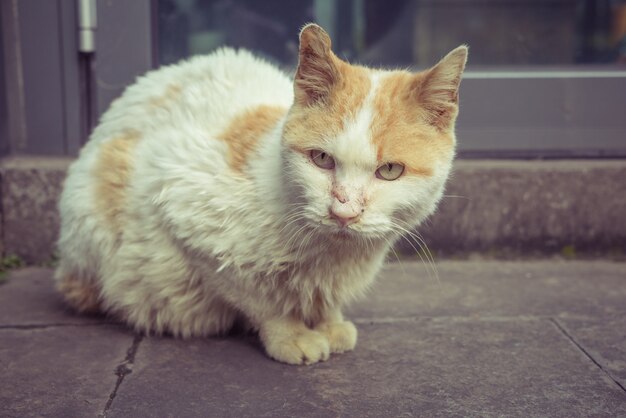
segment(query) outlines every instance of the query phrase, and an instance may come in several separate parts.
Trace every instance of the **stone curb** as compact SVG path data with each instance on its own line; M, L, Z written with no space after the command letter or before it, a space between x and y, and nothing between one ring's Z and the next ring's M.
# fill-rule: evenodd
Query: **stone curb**
M626 254L626 160L554 160L532 161L508 160L466 160L457 162L456 168L438 212L421 230L426 242L441 256L475 252L495 256L544 255L559 254L569 258L582 255L623 258Z
M626 160L553 160L533 161L511 160L459 160L439 210L420 230L431 251L439 256L453 256L476 253L498 256L551 255L558 254L569 256L586 255L622 258L626 253ZM59 221L56 204L66 170L71 160L65 158L15 157L0 161L2 215L0 249L3 255L15 254L30 264L49 261L53 256ZM398 245L400 253L411 255L418 243L402 241Z

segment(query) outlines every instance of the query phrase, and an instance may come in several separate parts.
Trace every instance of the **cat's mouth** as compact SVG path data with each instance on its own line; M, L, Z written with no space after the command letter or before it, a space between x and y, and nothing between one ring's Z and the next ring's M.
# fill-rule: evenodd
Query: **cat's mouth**
M324 229L324 232L328 233L341 239L345 239L352 238L362 235L358 223L344 224L337 222L331 218L327 218L322 221L321 224Z
M337 219L329 214L320 216L319 215L309 218L309 222L311 222L313 227L318 230L318 233L343 240L367 237L377 235L371 232L367 225L363 224L363 219L360 218L351 222L345 222Z
M362 242L368 242L370 246L381 239L381 234L370 230L351 226L345 227L337 227L339 226L329 224L325 232L327 237L340 242L353 242L357 241Z
M390 234L391 230L387 223L377 220L365 222L361 219L354 223L343 225L329 217L325 217L318 220L317 225L320 229L320 233L342 240L353 239L377 240L380 239L389 239L392 235Z

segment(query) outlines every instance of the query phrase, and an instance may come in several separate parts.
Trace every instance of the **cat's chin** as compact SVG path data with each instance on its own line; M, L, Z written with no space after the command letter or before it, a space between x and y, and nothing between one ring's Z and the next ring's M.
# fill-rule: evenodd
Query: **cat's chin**
M345 226L340 226L333 223L322 223L322 229L323 233L333 239L340 241L352 241L360 239L366 239L372 235L358 229L351 225Z
M351 226L340 226L332 221L328 220L322 220L317 223L320 232L325 235L335 236L342 237L348 237L353 235L357 233Z
M339 228L337 227L332 230L331 234L337 239L343 241L352 240L358 237L358 235L355 231L348 228Z

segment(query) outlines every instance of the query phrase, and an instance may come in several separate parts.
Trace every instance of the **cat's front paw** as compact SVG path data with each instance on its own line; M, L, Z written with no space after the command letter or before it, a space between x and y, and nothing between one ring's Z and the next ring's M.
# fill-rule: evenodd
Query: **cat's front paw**
M291 364L299 365L304 364L308 365L327 360L330 354L329 340L323 334L310 330L309 331L286 337L272 340L265 343L266 350L269 356L276 360Z
M356 344L357 338L357 329L351 321L342 321L338 322L328 322L318 325L315 329L326 336L329 342L331 353L340 353L353 350Z
M311 364L327 360L330 354L330 349L329 342L326 335L306 327L302 322L290 320L276 320L265 323L261 328L260 336L268 355L274 359L283 362L296 365L307 364Z

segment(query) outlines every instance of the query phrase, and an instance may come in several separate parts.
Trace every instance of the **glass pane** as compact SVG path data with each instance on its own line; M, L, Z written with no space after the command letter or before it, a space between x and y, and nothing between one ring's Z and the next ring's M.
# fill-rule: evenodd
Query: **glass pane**
M161 64L171 63L191 55L209 52L222 45L247 48L285 66L294 66L297 56L297 32L303 24L314 21L322 25L333 38L335 52L343 58L374 65L426 67L436 61L448 51L463 43L471 46L471 65L486 66L591 64L596 63L626 63L626 0L334 0L158 0L159 56Z

